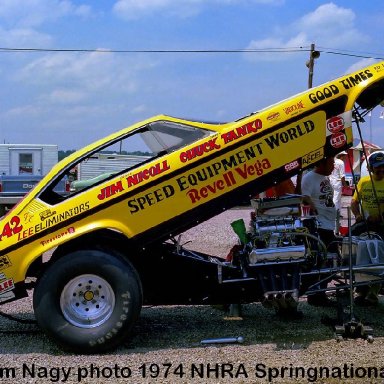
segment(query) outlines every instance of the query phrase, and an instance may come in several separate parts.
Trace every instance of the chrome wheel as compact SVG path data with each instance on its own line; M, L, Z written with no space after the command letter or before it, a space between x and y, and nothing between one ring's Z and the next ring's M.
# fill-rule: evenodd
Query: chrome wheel
M140 313L142 302L142 289L139 276L133 265L121 254L113 250L95 249L91 248L71 251L65 254L57 254L58 258L50 265L37 281L33 296L33 307L37 323L42 330L62 347L73 352L87 354L104 352L122 344L130 334Z
M67 283L63 289L60 298L60 307L66 320L73 325L82 328L93 328L101 325L109 319L113 312L115 305L115 294L110 284L104 279L99 276L92 274L84 274L78 276Z

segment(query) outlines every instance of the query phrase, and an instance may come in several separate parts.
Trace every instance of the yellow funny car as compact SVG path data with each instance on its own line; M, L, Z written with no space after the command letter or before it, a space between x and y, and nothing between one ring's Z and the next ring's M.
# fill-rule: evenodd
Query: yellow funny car
M260 222L251 234L240 225L234 226L241 240L239 250L230 261L186 250L174 239L178 234L223 211L310 167L325 157L333 156L353 145L352 122L357 123L384 99L384 61L301 93L233 122L220 124L191 121L162 115L140 122L102 139L76 152L57 164L29 194L0 221L0 302L5 303L25 297L28 289L33 288L33 305L38 324L45 332L64 348L83 353L101 352L116 347L128 336L140 313L141 305L242 303L284 298L295 307L299 296L309 291L302 283L301 274L316 269L315 258L328 258L322 247L313 245L315 234L306 232L299 213L284 214L284 224L291 235L290 244L274 244L264 241L272 232L282 236L280 227L265 217L266 227ZM98 154L129 152L140 145L149 154L84 181L74 181L67 193L56 193L55 187ZM295 196L293 200L256 201L257 208L278 207L299 204ZM340 273L348 273L342 261L338 264Z

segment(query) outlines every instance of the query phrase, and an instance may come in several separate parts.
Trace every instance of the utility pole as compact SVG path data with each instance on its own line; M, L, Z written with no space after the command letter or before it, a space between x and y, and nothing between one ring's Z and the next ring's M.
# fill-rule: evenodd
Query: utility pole
M308 77L308 88L312 88L313 77L314 65L314 60L320 57L320 52L316 50L315 49L315 45L313 42L311 45L310 51L310 55L309 59L306 63L306 67L307 66L309 70Z
M310 55L309 59L306 63L306 67L307 66L309 70L308 79L308 89L312 88L313 77L314 63L315 59L319 58L320 56L320 52L315 50L315 45L313 42L311 45L310 51ZM300 194L301 194L301 192L302 170L300 170L297 175L296 182L295 193Z

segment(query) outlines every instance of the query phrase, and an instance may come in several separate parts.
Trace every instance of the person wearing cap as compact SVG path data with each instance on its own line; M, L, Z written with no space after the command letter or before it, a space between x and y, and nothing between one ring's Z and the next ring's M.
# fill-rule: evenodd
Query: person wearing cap
M347 186L347 183L345 179L345 164L344 162L347 157L347 151L342 151L336 156L334 165L334 169L329 177L332 186L334 191L333 200L335 207L337 216L336 217L336 221L335 232L337 233L339 232L341 213L340 215L341 210L342 190L343 187Z
M384 235L383 226L384 200L384 152L375 152L369 157L368 162L371 174L363 177L359 181L351 201L351 210L355 217L356 221L354 229L357 233L359 227L364 232L368 230L377 232L382 235Z
M355 218L355 222L351 228L351 233L356 236L369 231L377 233L384 239L384 222L383 218L384 208L384 152L375 152L368 158L368 164L371 175L364 176L359 181L351 201L351 210ZM380 284L372 284L370 287L366 286L360 287L356 291L360 294L355 300L357 304L366 305L376 305L378 302L378 293L380 289Z

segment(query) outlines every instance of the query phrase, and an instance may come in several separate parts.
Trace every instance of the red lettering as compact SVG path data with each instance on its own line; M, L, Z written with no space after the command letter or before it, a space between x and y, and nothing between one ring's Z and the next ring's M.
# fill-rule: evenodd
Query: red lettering
M185 151L180 154L180 161L184 163L197 157L199 157L211 151L216 149L220 149L220 145L216 143L217 137L215 137L204 143L196 146L190 149Z
M220 179L199 189L192 189L187 192L187 194L191 200L193 204L201 199L204 199L210 196L215 194L219 191L223 190L228 187L236 183L236 182L231 171L223 175L224 179Z
M14 287L13 279L9 279L0 283L0 293L1 293L8 290L13 289Z
M127 180L128 187L131 187L132 185L136 185L150 178L158 175L170 169L170 167L167 162L167 160L164 160L163 162L155 164L155 165L131 175L128 176L126 180Z
M1 241L3 237L8 237L8 238L20 232L23 228L19 217L17 216L13 216L10 220L10 221L5 224L1 232L0 237L0 241Z
M228 132L221 135L222 139L223 139L225 144L238 139L242 137L256 132L260 129L262 128L262 122L260 119L256 119L256 120L240 127L238 127Z
M13 234L17 234L18 233L22 230L23 226L20 223L20 218L17 216L13 216L10 221L10 223L12 227Z
M246 179L250 176L256 175L261 176L264 172L267 169L271 167L271 165L268 159L263 159L262 161L258 160L252 165L248 165L244 164L242 167L239 167L235 168L236 172L244 179Z
M121 181L116 182L116 183L103 188L101 190L97 197L98 197L99 200L103 200L112 196L118 193L123 191L124 189Z

